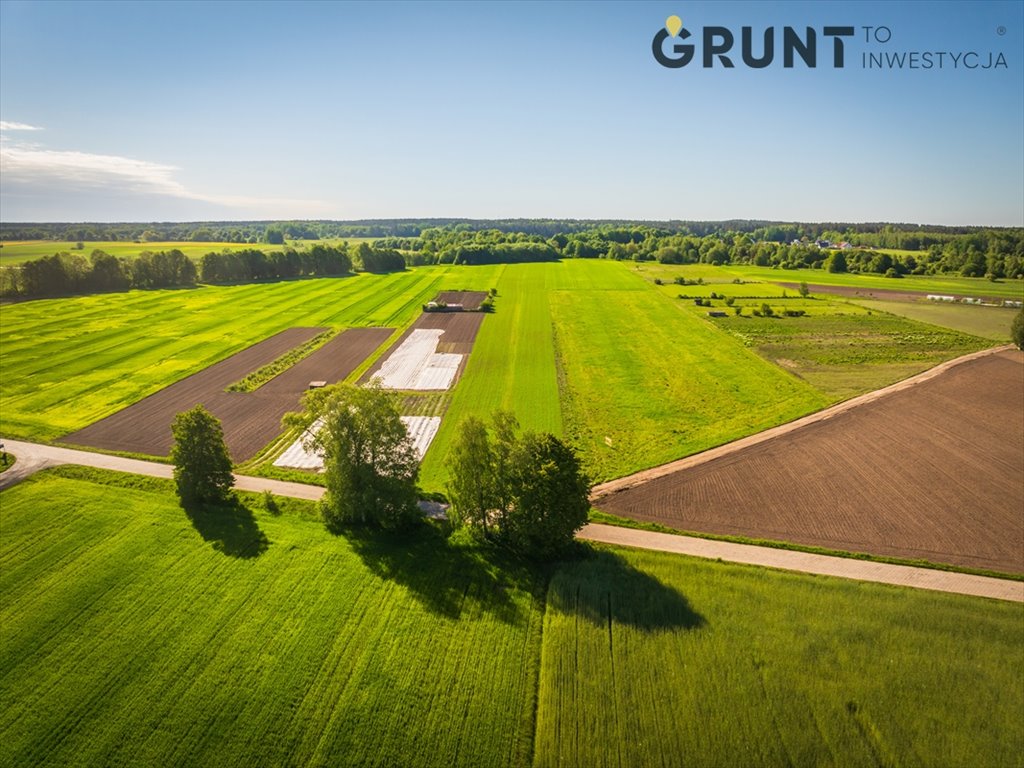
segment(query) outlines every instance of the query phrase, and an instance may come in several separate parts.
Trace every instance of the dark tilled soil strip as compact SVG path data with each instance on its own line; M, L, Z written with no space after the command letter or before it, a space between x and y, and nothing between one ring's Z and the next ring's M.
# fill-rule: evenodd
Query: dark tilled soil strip
M468 291L445 291L439 293L433 301L442 302L448 305L459 304L463 306L464 310L469 311L477 310L483 302L487 299L488 295L486 292Z
M172 385L117 413L63 438L66 443L159 456L168 456L172 444L170 425L176 414L201 403L221 421L229 451L235 462L249 459L281 431L281 418L288 411L297 409L300 397L312 380L338 381L344 378L392 333L389 329L369 328L349 329L253 393L223 392L225 387L310 339L325 329L309 328L284 331L209 368Z
M773 439L610 495L596 502L600 509L618 515L689 531L755 537L837 549L1014 572L1024 571L1024 352L1006 351L961 364L930 380Z

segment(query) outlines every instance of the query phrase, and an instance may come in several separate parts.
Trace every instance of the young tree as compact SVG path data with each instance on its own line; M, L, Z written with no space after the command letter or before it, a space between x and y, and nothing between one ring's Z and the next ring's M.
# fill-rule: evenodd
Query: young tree
M233 484L232 465L224 439L220 422L200 404L192 409L178 414L172 425L173 444L171 456L174 466L174 474L178 495L184 507L197 503L225 501Z
M396 395L375 385L360 387L349 385L336 385L308 392L303 399L304 413L286 415L286 424L308 429L304 444L307 450L320 454L323 458L327 492L319 505L328 530L336 531L347 524L371 524L390 529L401 528L418 518L416 484L419 466L412 443L400 418Z
M484 536L488 537L488 518L496 507L494 455L486 426L478 417L470 416L461 422L448 458L450 479L448 488L451 507L449 518L457 525L467 525L480 528Z
M1014 344L1020 349L1024 350L1024 309L1021 309L1015 316L1011 324L1011 337Z

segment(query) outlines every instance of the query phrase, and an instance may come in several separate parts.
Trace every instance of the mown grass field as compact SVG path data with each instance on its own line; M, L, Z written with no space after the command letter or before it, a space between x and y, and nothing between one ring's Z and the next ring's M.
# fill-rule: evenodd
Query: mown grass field
M534 765L640 766L663 765L824 765L1019 766L1024 764L1024 686L1024 606L686 559L658 553L622 550L562 568L551 580L545 616Z
M144 242L122 241L83 241L83 249L76 249L77 241L34 240L30 241L5 241L0 249L0 265L9 266L64 251L88 257L95 248L116 256L134 258L144 251L165 251L175 249L182 251L188 257L197 261L208 252L254 248L265 250L279 250L283 247L261 243L254 244L213 241L207 242L185 241L148 241ZM285 245L299 249L317 243L327 244L371 242L376 238L336 238L312 241L308 240L289 240Z
M0 765L395 765L580 766L719 765L1022 765L1024 731L1018 714L1024 706L1024 606L610 548L552 569L533 569L468 546L452 544L426 527L405 540L329 535L313 517L311 504L282 500L283 515L271 515L249 499L236 509L189 518L177 505L169 481L62 467L3 491L0 561Z
M613 296L601 291L560 291L552 294L560 359L564 371L563 406L567 414L567 433L587 457L586 468L594 480L605 480L628 473L632 467L656 465L798 417L823 407L828 401L810 387L752 353L711 324L649 290L624 288Z

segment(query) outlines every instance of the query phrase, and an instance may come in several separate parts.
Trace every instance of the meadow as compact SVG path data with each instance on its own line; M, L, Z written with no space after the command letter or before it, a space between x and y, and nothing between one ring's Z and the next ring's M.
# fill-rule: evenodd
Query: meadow
M308 503L281 499L282 513L272 514L247 494L235 508L187 514L177 506L169 481L67 467L45 472L3 492L4 524L0 531L0 756L2 765L593 765L705 765L1022 765L1024 735L1019 713L1024 705L1024 605L792 574L638 551L583 548L581 559L546 568L531 567L424 527L402 541L368 534L333 536L325 531Z
M416 412L447 409L438 434L421 467L424 490L443 491L446 480L445 459L459 421L469 413L487 418L497 407L515 412L524 428L562 434L580 450L593 481L605 480L695 452L807 414L839 399L873 389L990 342L864 308L822 295L803 300L780 286L747 278L740 284L714 266L668 267L604 261L572 260L550 264L421 267L400 273L100 295L6 304L0 328L2 350L0 431L6 436L53 442L275 333L295 326L335 328L376 326L396 329L392 341L420 314L420 306L443 290L498 290L494 312L486 315L462 379L450 393L413 406ZM679 292L701 297L728 291L735 297L768 296L776 308L805 307L807 317L767 319L750 316L763 299L737 298L745 316L713 319ZM676 286L674 276L707 277L708 285ZM388 347L386 343L349 377L356 381ZM246 471L280 475L280 471L248 465ZM282 449L294 436L284 436L275 446ZM259 458L273 459L274 449Z

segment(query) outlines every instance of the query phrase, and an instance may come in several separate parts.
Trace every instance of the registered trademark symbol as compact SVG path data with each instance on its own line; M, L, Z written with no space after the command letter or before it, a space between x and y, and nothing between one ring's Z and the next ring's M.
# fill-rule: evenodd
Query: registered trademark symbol
M1003 26L998 26L996 30L997 34L1000 36L1002 36L1006 34L1006 28Z

